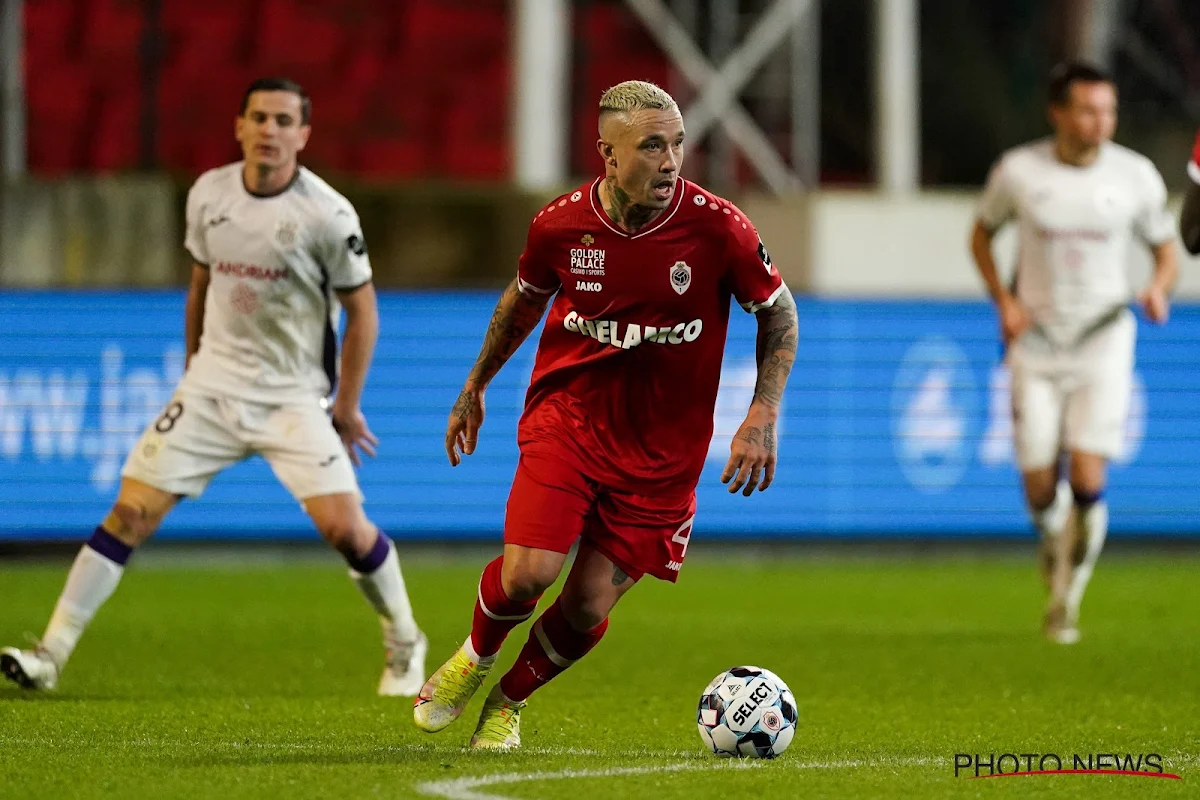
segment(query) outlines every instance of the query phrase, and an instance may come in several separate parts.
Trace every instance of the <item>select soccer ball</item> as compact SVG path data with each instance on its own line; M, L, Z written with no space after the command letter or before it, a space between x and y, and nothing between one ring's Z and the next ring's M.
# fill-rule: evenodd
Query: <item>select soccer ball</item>
M742 666L730 669L717 676L705 689L700 699L697 714L698 728L702 741L709 750L722 757L775 758L789 747L795 733L798 713L794 696L786 684L770 671L752 666Z

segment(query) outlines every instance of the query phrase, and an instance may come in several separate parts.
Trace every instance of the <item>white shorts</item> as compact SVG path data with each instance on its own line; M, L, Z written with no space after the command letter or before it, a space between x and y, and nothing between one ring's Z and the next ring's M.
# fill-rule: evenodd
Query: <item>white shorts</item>
M256 453L263 455L280 481L298 501L321 495L352 493L361 498L356 476L343 444L319 402L277 406L177 391L163 413L149 425L128 456L121 475L175 495L199 496L216 474Z
M1098 329L1073 349L1056 348L1042 335L1032 331L1014 344L1009 353L1015 445L1018 464L1023 472L1054 466L1063 450L1098 455L1110 460L1121 454L1132 389L1136 322L1131 312L1124 308L1113 321Z

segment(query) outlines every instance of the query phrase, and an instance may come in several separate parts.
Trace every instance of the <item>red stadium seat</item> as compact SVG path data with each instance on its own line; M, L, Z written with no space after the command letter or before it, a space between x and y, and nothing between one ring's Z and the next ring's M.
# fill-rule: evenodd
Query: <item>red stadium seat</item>
M234 123L241 95L251 78L248 68L230 65L197 78L184 71L164 72L159 88L157 107L157 153L160 166L195 173L239 158L239 150L234 139Z
M339 23L333 12L336 6L298 0L263 0L256 36L251 43L251 57L259 72L265 74L287 74L299 67L327 71L335 67L347 40L345 28Z
M464 85L445 109L442 119L444 123L440 164L446 177L474 180L496 180L505 178L509 174L511 114L509 101L510 91L510 74L508 64L502 60L496 60L478 73L476 82Z
M78 20L79 12L77 0L27 0L23 5L26 73L31 80L36 80L44 67L50 67L74 58L78 48L79 30Z
M162 0L162 25L166 41L166 60L172 69L188 70L196 74L212 67L246 60L258 13L257 3L250 0L208 0L202 4L190 0Z
M452 75L469 71L484 63L508 56L510 21L504 10L485 3L462 2L431 0L414 0L407 5L402 24L400 48L421 59L438 65L440 72Z
M44 68L37 81L30 81L28 92L28 152L31 171L44 175L59 175L83 169L85 165L87 125L92 108L92 82L85 68L69 65Z
M145 6L140 0L85 0L82 7L82 34L80 55L101 82L107 85L139 70L145 30Z
M111 93L98 99L94 131L89 138L90 151L87 158L88 168L104 172L133 169L139 166L142 112L141 93L136 90L122 93Z
M429 174L429 160L422 140L401 137L396 135L368 135L360 140L354 149L354 168L364 178L386 180L396 178L412 178L423 177Z

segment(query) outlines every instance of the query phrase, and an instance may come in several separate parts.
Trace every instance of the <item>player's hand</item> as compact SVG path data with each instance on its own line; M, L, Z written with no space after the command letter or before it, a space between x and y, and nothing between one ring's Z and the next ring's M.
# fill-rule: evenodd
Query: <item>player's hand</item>
M1165 324L1169 318L1170 302L1166 291L1155 284L1151 284L1139 294L1138 299L1143 308L1148 319L1157 324Z
M475 450L479 431L485 419L484 389L467 386L461 392L450 413L445 440L446 451L452 467L462 462L462 456L472 454Z
M721 477L722 483L729 484L729 493L735 493L741 489L744 496L749 497L756 488L764 492L773 482L777 462L775 429L778 413L755 403L731 442L731 455Z
M369 429L365 417L359 408L340 408L335 401L332 416L334 429L339 435L353 464L360 467L362 462L356 448L361 449L363 453L373 457L377 454L375 448L378 444L378 439Z
M1007 346L1020 337L1032 325L1032 319L1027 309L1013 295L1005 295L998 302L998 306L1003 342Z

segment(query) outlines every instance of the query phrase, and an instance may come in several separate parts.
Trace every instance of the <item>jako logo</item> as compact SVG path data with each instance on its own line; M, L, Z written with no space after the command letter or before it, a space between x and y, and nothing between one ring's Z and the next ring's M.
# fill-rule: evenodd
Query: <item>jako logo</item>
M621 323L611 320L588 320L581 318L576 311L572 310L565 315L563 323L565 329L593 338L602 343L610 344L621 349L629 349L645 342L676 345L694 341L700 336L703 326L702 319L660 327L647 325L627 324L621 329Z
M602 291L602 284L598 282L581 281L577 281L576 286L576 291L593 292L598 292Z
M97 492L107 492L117 481L124 458L146 425L162 412L184 370L184 355L179 347L167 349L162 355L162 370L141 368L125 371L122 347L109 343L101 353L98 378L88 370L37 369L21 367L11 374L0 370L0 455L12 463L32 455L39 463L51 460L72 461L80 457L92 463L89 481Z

